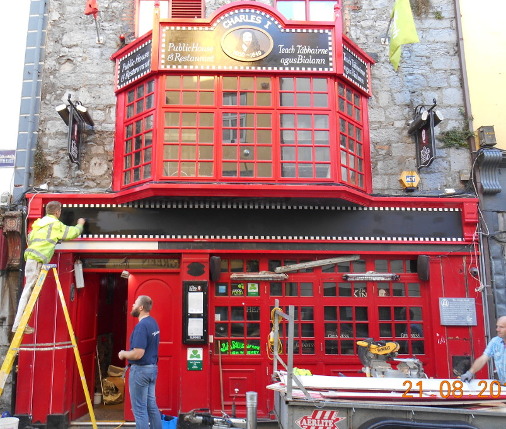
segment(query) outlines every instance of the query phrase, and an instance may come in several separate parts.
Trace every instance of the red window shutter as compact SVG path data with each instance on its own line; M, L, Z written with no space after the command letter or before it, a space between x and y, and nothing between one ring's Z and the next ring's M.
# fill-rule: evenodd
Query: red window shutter
M171 18L203 18L204 14L204 0L171 0L170 5L171 5L170 10Z

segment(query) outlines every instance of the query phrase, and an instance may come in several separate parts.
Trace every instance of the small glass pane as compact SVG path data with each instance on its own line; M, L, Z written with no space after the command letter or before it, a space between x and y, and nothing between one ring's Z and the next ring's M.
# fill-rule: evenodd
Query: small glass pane
M317 107L327 107L328 105L328 98L327 94L314 94L314 106Z
M202 129L198 130L198 141L201 143L213 143L214 139L214 131L210 129Z
M359 337L369 337L369 333L368 326L367 324L357 324L356 327L356 336Z
M225 337L229 336L228 333L228 324L222 323L217 323L215 326L215 336L218 337Z
M296 90L299 91L310 91L311 89L311 79L309 78L296 78Z
M271 160L272 158L272 151L270 147L257 147L257 159L260 160Z
M214 87L214 77L212 76L200 76L200 89L213 89Z
M337 355L338 353L338 341L336 340L329 340L325 341L325 354L333 355Z
M392 320L391 313L391 308L389 307L379 307L379 320Z
M164 134L164 141L169 143L172 142L179 142L179 129L165 129Z
M310 94L306 93L297 93L296 98L297 96L297 103L296 105L300 107L309 107L311 104L311 98Z
M300 308L300 320L314 320L314 312L313 307L309 307L305 306Z
M324 296L337 296L336 282L324 282L324 288L323 293L324 291Z
M231 307L231 320L236 320L234 321L240 320L244 320L244 314L243 307Z
M356 307L355 314L355 319L358 321L368 321L368 311L367 307Z
M196 105L197 103L197 93L195 92L183 92L183 99L182 104L185 105Z
M405 296L405 288L403 283L394 283L392 286L392 290L393 296Z
M391 324L384 323L380 323L379 325L380 329L380 337L392 337L392 329Z
M285 295L288 296L298 296L298 284L296 283L290 282L286 282L285 285Z
M199 159L204 160L209 160L213 159L213 147L211 146L200 146L199 148L198 157Z
M393 260L391 261L390 262L390 268L391 272L396 273L400 273L404 272L404 261L402 260Z
M211 177L213 174L213 163L208 163L210 162L204 163L200 162L199 164L198 162L198 176L201 177Z
M341 354L350 355L354 354L354 341L346 340L345 341L341 341Z
M197 89L197 87L198 77L194 76L183 76L183 89Z
M316 149L315 147L316 161L320 162L325 161L329 161L330 159L330 150L329 148L317 147Z
M210 92L203 92L201 93L200 94L200 103L198 104L208 106L214 105L214 93Z
M312 21L334 21L334 9L335 1L309 1L309 11L310 17L308 18Z
M281 90L283 91L287 91L294 90L294 82L293 78L281 78L280 81ZM278 8L281 5L287 5L285 4L287 3L278 1L277 6L278 4ZM298 2L292 1L288 2L292 4L294 4ZM304 4L304 2L300 2L298 3Z
M271 282L270 285L270 295L273 296L282 296L282 284L279 282Z
M244 323L234 323L232 324L231 325L231 337L244 337Z
M365 261L361 260L356 261L352 262L353 266L353 271L357 273L364 273L366 272L366 268Z
M281 98L280 102L281 106L294 106L294 94L290 93L281 93Z
M181 172L182 172L184 176L195 176L196 174L196 163L192 162L182 162L181 165Z
M338 320L337 317L337 311L336 307L331 306L328 306L324 307L324 319L329 321L333 321Z
M226 90L237 90L237 77L223 77L223 89Z
M378 272L388 272L388 264L386 260L375 260L375 271Z
M352 288L350 283L339 283L339 296L343 297L348 296L352 296Z
M257 105L260 106L270 106L271 104L271 94L269 93L257 93Z
M282 159L285 160L295 160L295 148L293 147L282 147Z
M340 320L353 320L353 314L352 310L353 308L348 306L344 306L339 308L339 314Z
M232 259L230 262L230 271L233 272L244 272L244 261L241 259Z
M300 114L302 115L297 115L298 127L301 128L311 128L312 126L312 116L310 115Z
M408 296L413 297L419 297L421 296L420 289L420 285L417 283L409 283L408 286Z
M165 125L168 126L179 126L179 124L180 116L178 112L166 112L165 115Z
M165 77L165 88L168 89L179 89L180 81L180 76L173 76L169 75Z

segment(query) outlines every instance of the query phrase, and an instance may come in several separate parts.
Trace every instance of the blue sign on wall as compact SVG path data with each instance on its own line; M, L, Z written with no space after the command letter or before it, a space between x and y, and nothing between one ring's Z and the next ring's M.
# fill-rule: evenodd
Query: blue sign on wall
M0 150L0 168L3 167L14 167L15 163L15 150Z

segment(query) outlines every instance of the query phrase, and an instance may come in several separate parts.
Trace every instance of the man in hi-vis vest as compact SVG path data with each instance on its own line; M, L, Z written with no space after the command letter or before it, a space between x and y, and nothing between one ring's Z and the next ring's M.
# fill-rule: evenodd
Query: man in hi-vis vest
M76 238L82 233L85 220L84 218L78 219L76 226L68 226L62 223L59 219L62 207L61 203L57 201L51 201L46 206L46 216L35 221L32 226L32 230L28 237L28 248L25 250L24 257L26 261L25 268L25 285L19 302L17 311L12 330L12 333L16 331L23 313L40 272L43 264L49 264L54 253L56 244L62 241L71 240ZM24 332L26 334L30 334L34 332L33 328L27 325Z

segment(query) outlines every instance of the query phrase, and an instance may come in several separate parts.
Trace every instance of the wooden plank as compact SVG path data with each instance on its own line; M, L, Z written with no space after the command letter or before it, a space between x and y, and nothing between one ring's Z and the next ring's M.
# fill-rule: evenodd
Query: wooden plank
M311 261L297 264L281 266L276 268L275 271L277 273L281 273L316 267L327 265L336 264L341 262L345 262L352 261L360 259L360 255L351 255L349 256L345 256L327 259L323 260Z
M305 388L311 390L350 391L369 392L373 391L386 392L403 392L409 395L418 396L428 394L438 395L442 397L446 395L457 399L460 394L464 396L469 395L480 397L484 400L489 399L506 399L506 387L501 385L498 381L489 379L481 380L473 380L468 383L463 383L458 379L401 378L354 377L339 377L316 375L310 376L299 376L299 378ZM287 378L285 373L278 371L281 382L286 384Z

